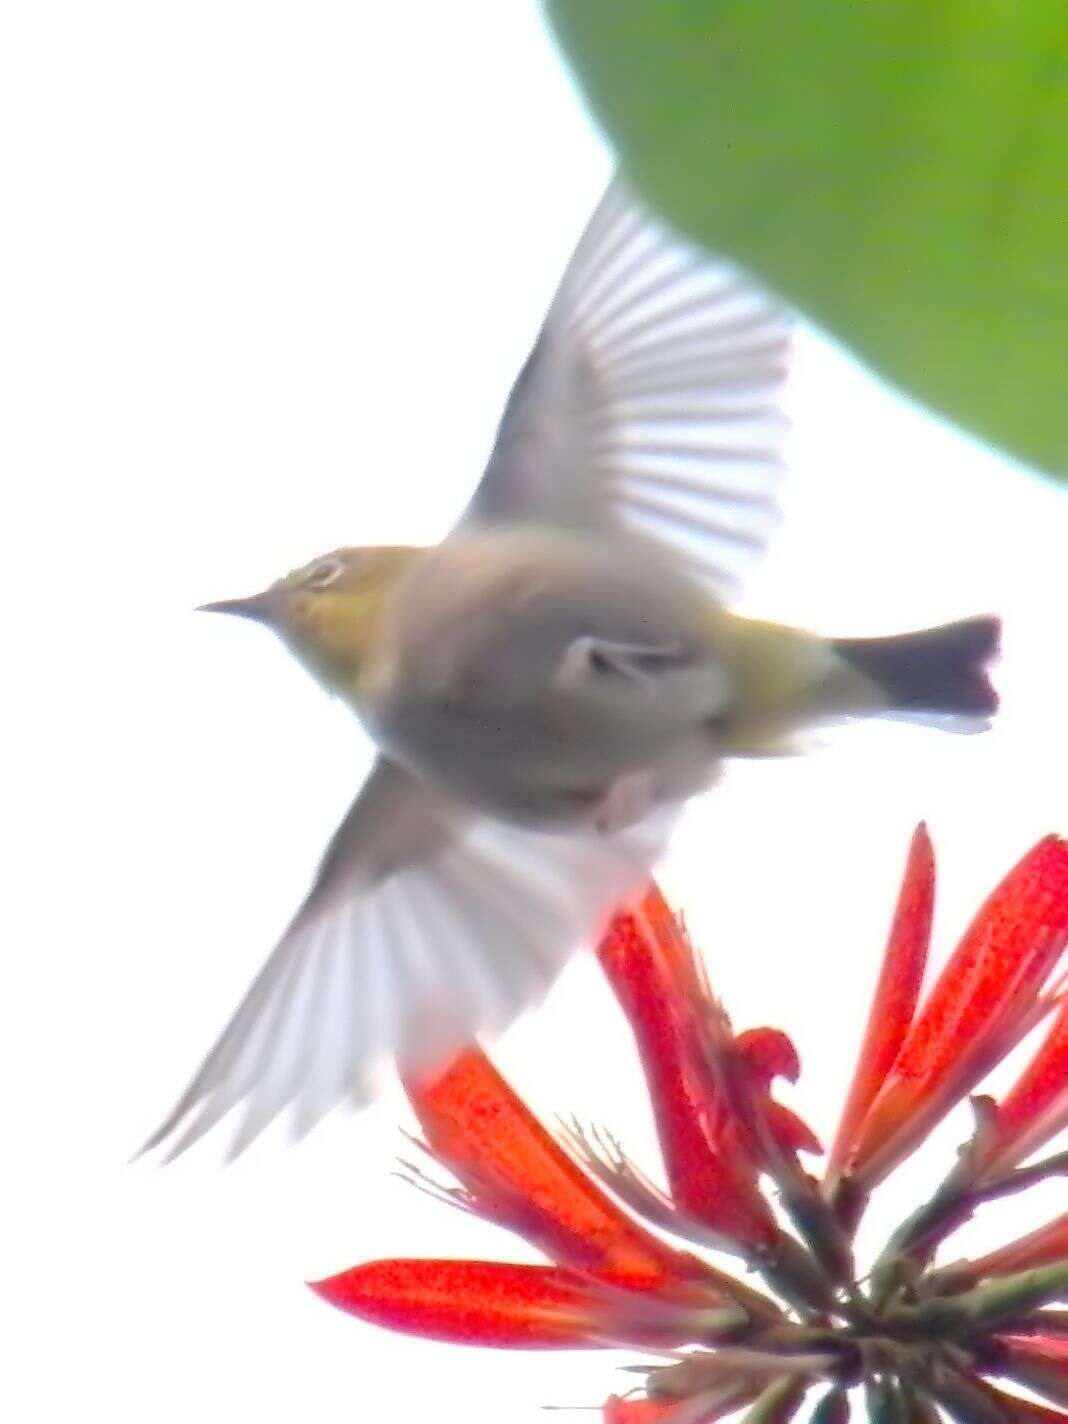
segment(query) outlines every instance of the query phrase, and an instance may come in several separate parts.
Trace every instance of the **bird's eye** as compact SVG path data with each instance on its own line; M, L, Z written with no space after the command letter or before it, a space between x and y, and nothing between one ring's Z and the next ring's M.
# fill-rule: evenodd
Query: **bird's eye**
M306 586L319 589L327 587L335 581L344 570L344 564L341 559L333 558L322 561L316 565L309 574L306 581Z

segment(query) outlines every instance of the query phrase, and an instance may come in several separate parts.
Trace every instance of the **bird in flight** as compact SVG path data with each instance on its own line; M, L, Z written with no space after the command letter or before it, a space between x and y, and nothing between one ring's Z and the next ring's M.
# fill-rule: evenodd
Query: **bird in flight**
M379 750L372 770L326 850L310 892L175 1108L144 1146L174 1157L243 1103L230 1154L237 1155L287 1107L299 1136L341 1102L366 1103L389 1059L407 1074L433 1073L480 1033L498 1031L541 998L571 953L595 937L613 911L645 883L683 802L712 786L727 758L781 754L801 730L827 720L898 713L972 725L997 708L985 667L996 651L998 621L984 617L896 637L836 640L730 613L741 578L776 526L790 323L784 310L745 275L674 234L617 180L593 213L507 403L486 470L456 528L438 547L339 548L253 596L207 606L267 624L327 690L347 701Z

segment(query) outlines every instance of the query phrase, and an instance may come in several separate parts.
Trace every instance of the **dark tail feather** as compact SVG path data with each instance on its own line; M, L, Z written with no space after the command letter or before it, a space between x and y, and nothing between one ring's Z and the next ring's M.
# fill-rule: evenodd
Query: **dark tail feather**
M998 708L998 696L989 679L988 666L998 654L1001 626L998 617L979 616L932 629L882 638L837 640L832 646L839 655L886 691L893 712L984 717L992 715Z

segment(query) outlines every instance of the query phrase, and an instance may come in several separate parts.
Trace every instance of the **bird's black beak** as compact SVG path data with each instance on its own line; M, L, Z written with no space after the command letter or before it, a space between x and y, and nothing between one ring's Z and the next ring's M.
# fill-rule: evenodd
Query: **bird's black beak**
M277 613L277 601L272 595L272 589L244 598L217 601L202 605L195 611L201 611L228 614L266 623L272 622Z

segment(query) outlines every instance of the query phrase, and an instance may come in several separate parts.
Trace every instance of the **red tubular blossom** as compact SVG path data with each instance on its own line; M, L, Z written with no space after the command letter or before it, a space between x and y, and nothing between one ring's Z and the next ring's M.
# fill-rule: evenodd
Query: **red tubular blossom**
M690 952L680 928L657 890L649 891L638 913L618 916L597 950L601 965L630 1023L646 1077L673 1201L682 1211L734 1241L756 1250L774 1245L780 1233L769 1208L757 1189L756 1173L735 1142L729 1154L722 1151L714 1136L722 1114L692 1060L688 1030L694 981Z
M947 1268L959 1279L972 1283L994 1276L1010 1275L1037 1267L1054 1264L1068 1258L1068 1212L1048 1224L1005 1246L979 1258Z
M901 889L855 1072L828 1162L828 1181L833 1183L851 1149L859 1127L896 1060L913 1021L928 957L934 906L935 871L933 850L926 825L920 824L913 835Z
M659 1241L621 1211L567 1154L524 1105L481 1050L473 1048L464 1052L446 1072L428 1084L406 1083L406 1089L433 1152L471 1192L480 1211L515 1230L561 1265L604 1272L634 1281L654 1283L670 1279L692 1279L697 1262Z
M1039 843L1007 876L978 913L910 1029L893 1066L859 1128L848 1155L848 1169L869 1187L887 1173L1038 1021L1047 1008L1039 996L1068 940L1068 843L1052 835Z
M1068 1368L1068 1339L1061 1337L1030 1335L1025 1336L1003 1335L998 1338L1003 1344L1020 1352L1022 1356L1047 1363Z
M986 1172L1011 1168L1030 1156L1068 1125L1068 998L1065 998L1051 1030L1032 1062L998 1108L993 1124L992 1141L996 1144L992 1160L986 1164Z
M432 1260L380 1260L362 1265L312 1284L312 1290L336 1307L378 1325L447 1342L523 1349L587 1347L603 1345L604 1325L592 1307L589 1293L572 1273L551 1267L470 1261Z
M671 1402L646 1398L627 1399L616 1396L610 1396L604 1405L603 1416L604 1424L670 1424L670 1415L677 1405Z

